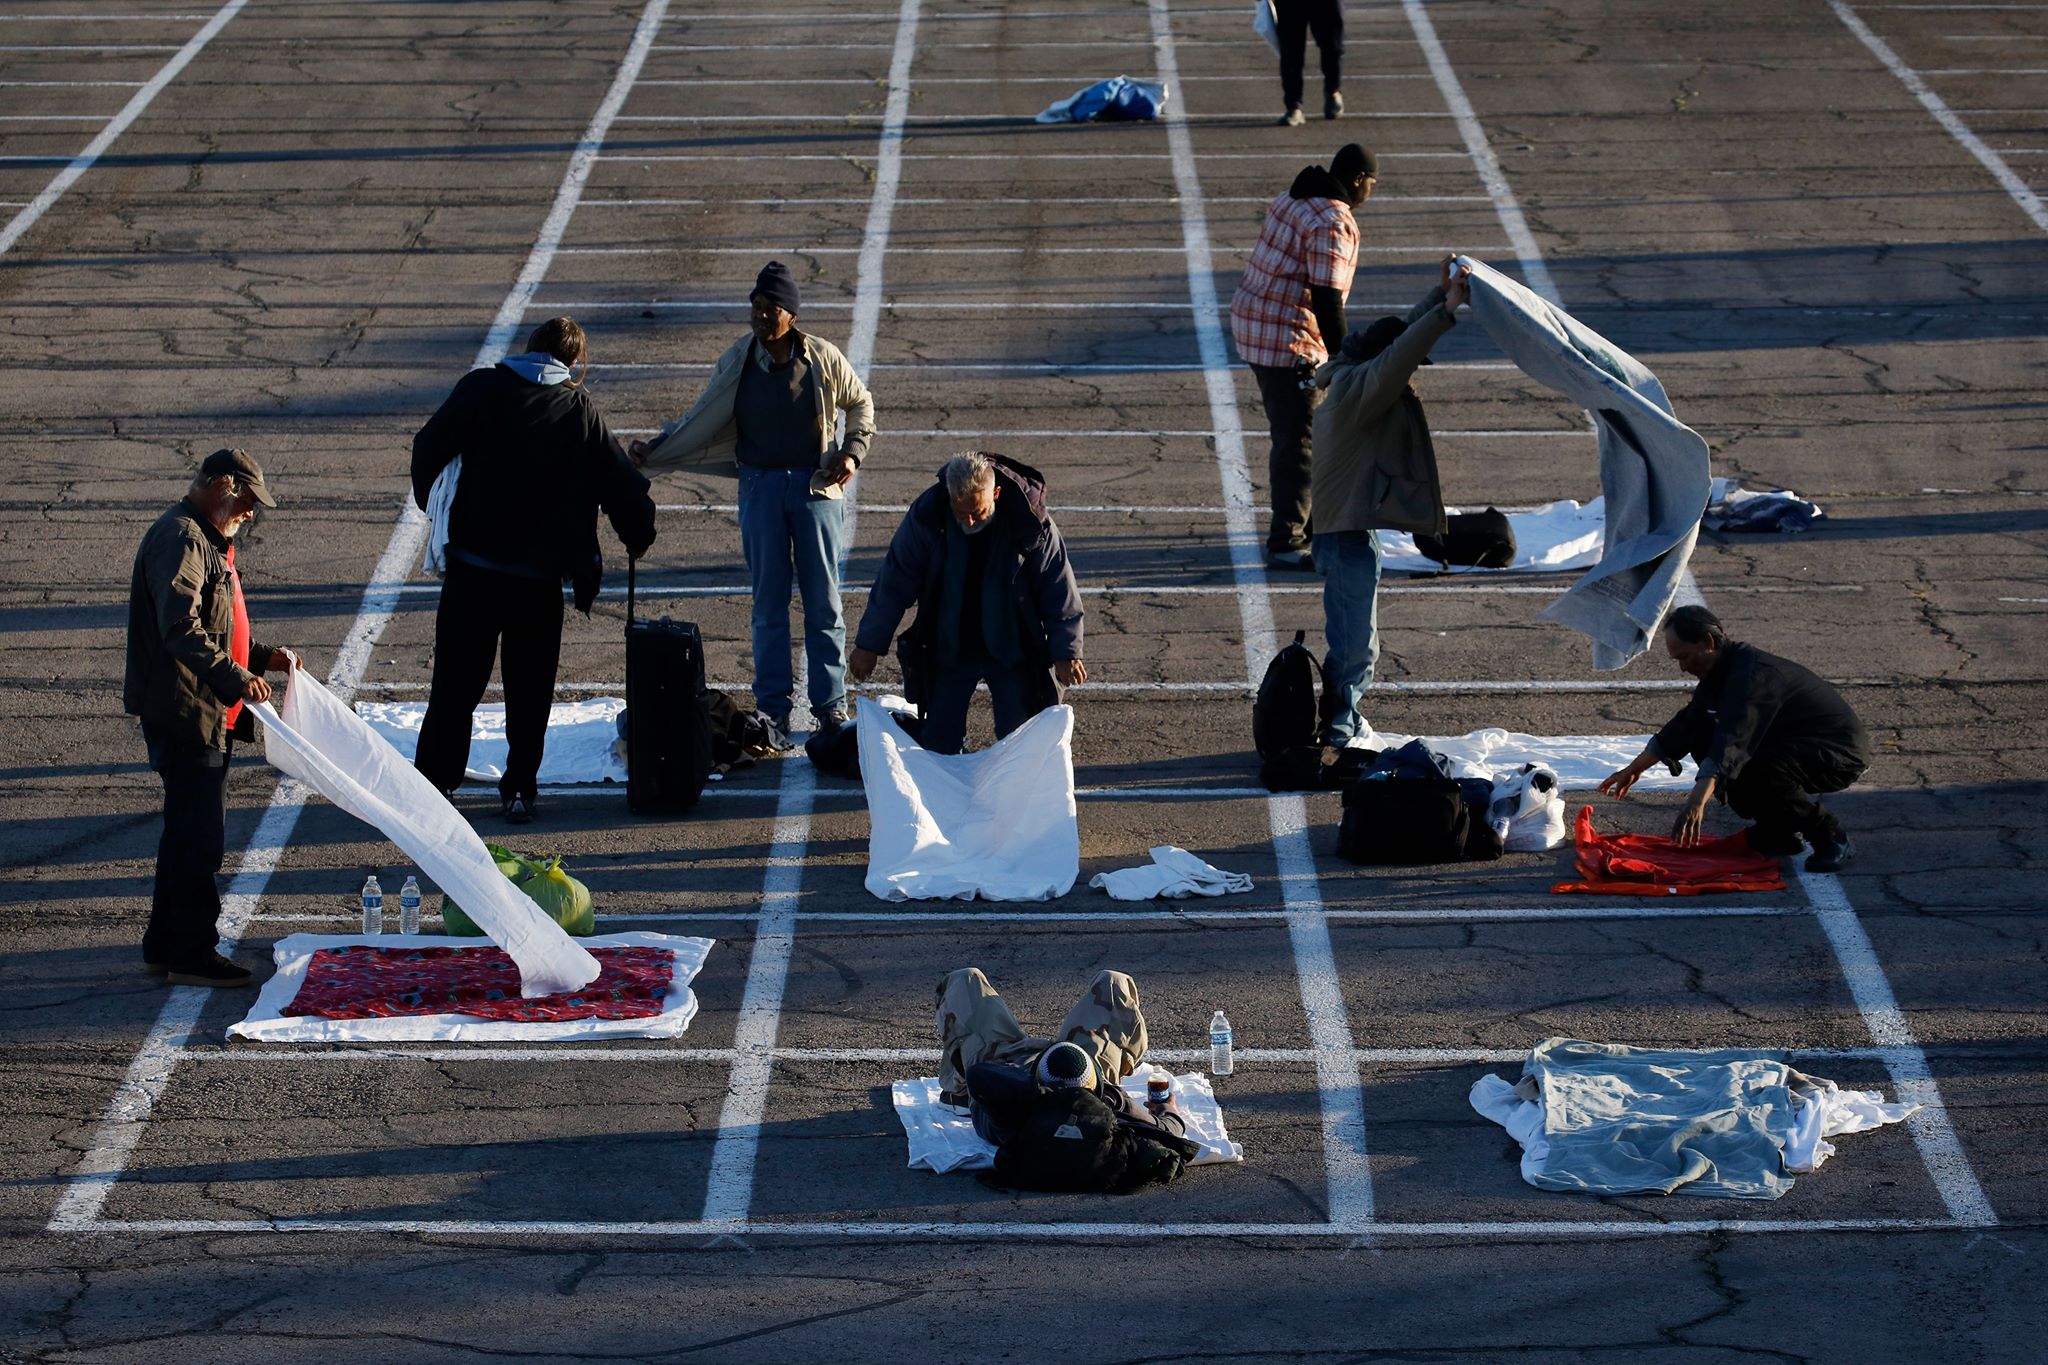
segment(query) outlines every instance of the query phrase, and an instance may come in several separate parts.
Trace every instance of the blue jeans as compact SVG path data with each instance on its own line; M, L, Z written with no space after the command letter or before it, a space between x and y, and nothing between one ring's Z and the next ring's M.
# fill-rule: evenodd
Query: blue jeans
M845 708L845 628L839 588L839 562L843 539L843 501L810 494L811 468L769 469L740 466L738 504L742 546L752 588L753 690L758 711L786 726L791 710L794 685L789 602L793 586L801 593L809 695L812 714L819 719Z
M1314 534L1313 555L1316 570L1324 579L1325 636L1328 649L1324 662L1323 743L1338 746L1359 734L1364 723L1359 707L1378 657L1377 596L1382 559L1375 531L1369 530Z

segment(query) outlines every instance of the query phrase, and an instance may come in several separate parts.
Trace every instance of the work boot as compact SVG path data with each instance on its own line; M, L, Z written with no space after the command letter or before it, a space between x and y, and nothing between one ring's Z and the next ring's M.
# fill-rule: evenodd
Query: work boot
M1272 567L1310 572L1314 572L1314 565L1311 551L1306 548L1281 551L1269 551L1266 556L1267 564Z
M1300 127L1305 125L1306 119L1302 110L1298 105L1289 107L1285 113L1277 120L1277 125L1287 127Z
M1851 838L1838 824L1831 822L1829 826L1816 833L1813 840L1813 850L1805 863L1805 870L1816 873L1837 873L1851 860L1853 849Z
M253 972L216 953L194 962L171 968L166 972L166 980L171 984L218 988L246 987L253 983Z
M511 796L503 798L503 817L509 824L523 825L532 823L535 817L535 805L534 798L529 796Z
M1344 108L1344 101L1340 92L1332 90L1326 93L1323 112L1326 120L1335 120L1342 115Z
M1753 824L1744 831L1746 841L1753 852L1770 857L1786 857L1798 855L1806 847L1799 835L1790 831Z

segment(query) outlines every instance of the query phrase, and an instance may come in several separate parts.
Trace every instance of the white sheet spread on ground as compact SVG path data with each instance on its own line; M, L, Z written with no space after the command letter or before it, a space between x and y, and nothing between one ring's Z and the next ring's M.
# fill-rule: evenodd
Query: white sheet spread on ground
M941 1173L992 1168L996 1149L975 1133L971 1118L941 1103L937 1077L900 1080L892 1085L892 1102L908 1136L909 1167ZM1189 1165L1242 1162L1244 1149L1227 1134L1221 1109L1208 1078L1196 1072L1175 1076L1176 1099L1188 1123L1185 1137L1202 1149ZM1154 1065L1143 1062L1122 1085L1142 1102Z
M306 783L335 805L377 828L395 843L441 891L455 899L494 942L511 956L521 972L521 995L529 997L576 989L598 977L599 963L498 870L479 836L426 778L307 671L294 668L281 713L262 703L254 708L263 723L265 758L288 776Z
M1382 558L1382 571L1388 573L1414 573L1493 574L1515 572L1560 572L1594 567L1600 559L1605 535L1604 499L1596 497L1583 504L1573 500L1560 500L1537 508L1506 513L1516 541L1515 559L1499 569L1474 566L1445 566L1421 554L1411 533L1385 529L1377 532ZM1478 509L1448 507L1451 515Z
M1615 670L1645 651L1659 622L1674 600L1695 545L1710 486L1708 443L1676 419L1667 396L1654 374L1628 354L1525 287L1477 261L1461 256L1458 261L1471 267L1471 313L1504 352L1524 373L1586 407L1596 421L1605 516L1605 546L1599 563L1540 614L1590 637L1596 669Z
M1079 875L1079 841L1071 751L1074 711L1064 704L1046 709L988 749L971 754L937 755L921 749L882 707L863 697L856 704L861 771L871 824L867 890L885 900L980 898L995 901L1045 901L1067 894Z
M274 1043L439 1041L484 1042L541 1041L562 1042L604 1038L672 1038L683 1034L699 1008L690 984L701 969L715 940L639 932L587 937L580 942L586 947L650 947L670 950L675 964L674 988L660 1015L632 1019L543 1022L495 1021L457 1013L346 1020L281 1014L296 996L317 950L367 943L384 947L485 947L478 940L432 935L291 935L278 942L274 951L275 973L265 984L247 1018L227 1029L227 1037Z
M1454 761L1458 776L1496 780L1513 774L1526 764L1535 764L1555 773L1563 790L1588 790L1635 758L1645 748L1649 735L1594 735L1534 736L1490 727L1457 737L1421 737L1424 745ZM1636 791L1689 790L1693 784L1692 776L1673 777L1661 763L1645 773L1636 786ZM1399 748L1415 737L1375 731L1367 746L1376 749Z
M1920 1106L1885 1103L1879 1092L1843 1091L1835 1082L1794 1071L1784 1054L1757 1050L1671 1051L1551 1038L1532 1050L1519 1088L1496 1074L1479 1078L1468 1096L1475 1111L1502 1125L1524 1150L1520 1174L1538 1188L1601 1194L1678 1193L1720 1197L1775 1199L1793 1187L1790 1173L1816 1170L1836 1149L1824 1139L1902 1121Z
M1248 874L1222 871L1184 849L1171 845L1160 845L1150 849L1151 863L1097 874L1089 882L1090 887L1106 891L1114 900L1139 901L1162 898L1214 897L1252 891L1254 882Z
M552 704L549 715L545 749L537 781L548 786L626 782L628 772L618 743L617 718L626 707L623 698L601 697ZM503 776L508 755L504 704L483 704L475 710L465 777L471 781L495 783ZM427 703L419 701L356 703L357 714L409 762L414 757Z

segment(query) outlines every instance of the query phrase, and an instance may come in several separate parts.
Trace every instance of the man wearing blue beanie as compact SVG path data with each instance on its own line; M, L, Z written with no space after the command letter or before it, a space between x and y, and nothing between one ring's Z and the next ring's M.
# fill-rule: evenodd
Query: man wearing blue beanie
M651 441L634 443L632 458L650 469L684 468L736 474L742 546L752 593L753 688L758 711L774 727L778 747L787 750L794 687L789 602L793 585L801 597L811 712L820 728L847 721L845 632L840 593L844 489L866 454L874 429L872 396L838 348L795 327L801 300L797 282L786 265L772 260L761 270L750 295L751 329L719 358L705 390L692 407ZM836 418L845 415L845 436L835 439Z

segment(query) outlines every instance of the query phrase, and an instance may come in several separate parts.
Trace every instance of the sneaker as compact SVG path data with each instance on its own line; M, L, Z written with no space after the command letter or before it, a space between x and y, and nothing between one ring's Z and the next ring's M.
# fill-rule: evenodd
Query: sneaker
M842 728L853 722L849 712L843 708L836 708L816 718L819 731L827 731Z
M1786 857L1798 855L1806 847L1799 835L1789 831L1768 829L1760 825L1752 824L1744 830L1745 839L1752 851L1768 857Z
M1812 853L1805 862L1806 871L1818 873L1838 873L1852 858L1853 844L1847 833L1838 829L1831 832L1825 831L1815 836Z
M939 1097L940 1104L958 1114L971 1114L971 1100L968 1092L960 1091L941 1090Z
M1326 120L1335 120L1342 115L1344 108L1344 102L1341 93L1336 91L1331 91L1326 94L1323 111Z
M1305 125L1306 120L1302 109L1298 106L1291 106L1277 121L1277 126L1290 127L1300 127Z
M1272 567L1309 572L1315 571L1311 550L1304 548L1285 551L1268 551L1266 557L1267 564Z
M503 815L508 824L523 825L532 823L536 815L534 798L526 796L514 796L503 799Z
M208 958L179 967L168 968L165 979L171 984L218 988L244 987L253 984L253 973L249 970L214 952Z

